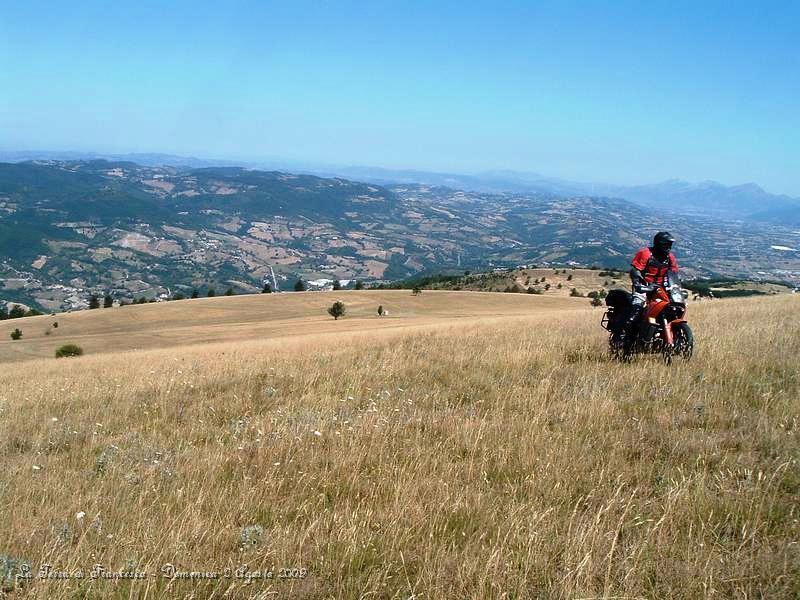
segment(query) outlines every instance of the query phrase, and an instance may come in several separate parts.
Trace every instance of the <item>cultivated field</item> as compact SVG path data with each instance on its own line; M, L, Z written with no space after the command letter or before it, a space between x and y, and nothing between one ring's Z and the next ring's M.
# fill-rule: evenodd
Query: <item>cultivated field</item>
M443 316L407 316L408 326L391 327L395 298L381 302L393 312L386 321L370 315L381 291L343 297L349 307L362 297L364 313L352 322L313 317L311 326L287 317L281 337L178 346L144 351L96 353L75 359L39 359L7 365L0 376L0 554L32 563L34 576L18 592L25 598L503 598L794 598L800 596L800 434L798 429L800 332L797 295L693 304L690 314L698 345L693 361L666 367L653 357L622 365L607 361L598 311L586 302L511 294L463 294L481 301L455 318L458 296L426 292L419 298L397 296L397 322L418 302L439 303ZM140 306L141 321L166 322L155 313L189 307L198 321L246 298ZM137 314L128 308L98 312L110 329L90 334L116 343L113 318ZM220 331L269 328L254 314L246 322L219 318ZM90 578L95 563L107 570L144 573L143 580ZM43 562L62 572L82 571L83 579L46 580L37 576ZM217 577L170 580L168 565ZM76 332L91 312L57 317ZM236 576L242 565L273 577L249 580ZM333 295L305 294L306 302L328 305ZM339 332L308 336L323 324L343 327ZM374 330L352 324L367 319Z

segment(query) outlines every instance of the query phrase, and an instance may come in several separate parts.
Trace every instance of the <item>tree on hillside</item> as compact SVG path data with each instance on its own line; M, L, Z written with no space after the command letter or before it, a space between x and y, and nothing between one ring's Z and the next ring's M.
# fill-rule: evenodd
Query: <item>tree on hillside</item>
M199 293L197 289L193 289L191 296L192 299L195 299L199 297Z
M344 315L346 311L345 305L340 301L336 301L328 308L328 312L336 321L340 317Z
M363 290L364 288L364 283L360 280L356 280L354 287L355 290Z
M567 281L571 281L573 279L573 275L571 274L570 273L567 277Z
M582 295L576 288L572 288L570 292L570 296L573 297L583 297L583 293Z
M95 294L91 294L93 295L90 295L88 307L90 309L97 309L100 307L100 303L98 298Z
M0 320L6 320L9 318L9 314L8 310L6 306L2 306L1 308L0 306Z
M414 287L412 290L412 295L414 295L416 296L421 294L422 293L422 289L418 286L414 286Z
M216 293L214 288L212 287L208 289L207 297L215 297Z
M262 289L262 293L268 294L273 292L271 284L267 283L265 283Z
M21 318L25 316L25 311L23 307L19 305L13 305L8 314L9 319Z
M22 331L18 328L15 328L11 333L10 335L11 339L15 341L21 339L23 334L22 335Z
M235 294L233 289L234 288L230 287L225 291L224 295L227 296L232 296Z
M384 310L383 305L379 305L377 309L377 312L378 316L383 316L384 312Z
M603 305L603 300L598 296L594 296L591 300L590 302L592 307L598 307Z
M172 298L172 300L183 300L185 299L185 295L181 293L176 293Z
M298 292L302 292L307 291L307 286L303 279L301 278L299 279L298 279L294 286L294 291Z
M336 279L335 279L332 284L332 288L334 291L338 291L341 290L341 284L340 280Z
M107 293L104 297L103 307L105 308L109 308L113 306L113 299L111 295Z

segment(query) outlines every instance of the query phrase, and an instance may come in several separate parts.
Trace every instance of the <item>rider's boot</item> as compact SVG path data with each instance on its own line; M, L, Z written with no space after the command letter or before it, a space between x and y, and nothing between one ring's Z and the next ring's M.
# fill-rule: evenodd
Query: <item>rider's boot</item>
M631 307L631 311L622 330L622 336L623 358L627 360L631 357L636 337L638 325L638 322L642 312L643 306L634 303Z

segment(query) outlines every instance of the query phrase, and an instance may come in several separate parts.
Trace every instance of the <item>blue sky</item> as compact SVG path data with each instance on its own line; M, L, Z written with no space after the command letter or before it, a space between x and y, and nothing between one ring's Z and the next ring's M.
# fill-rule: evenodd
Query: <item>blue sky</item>
M510 168L587 181L640 184L674 177L691 180L714 179L730 184L755 181L771 191L800 195L800 2L305 2L152 2L133 2L5 2L0 17L0 148L7 150L77 150L107 152L162 152L218 158L270 159L467 172Z

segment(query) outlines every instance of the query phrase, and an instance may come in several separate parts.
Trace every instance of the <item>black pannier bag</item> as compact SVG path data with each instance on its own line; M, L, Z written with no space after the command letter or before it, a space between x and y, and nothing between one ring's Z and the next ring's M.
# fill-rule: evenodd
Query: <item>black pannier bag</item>
M614 289L609 291L606 297L605 302L607 306L616 309L626 310L631 306L632 300L632 294L622 289Z
M602 319L602 326L606 329L613 332L621 329L625 324L631 309L632 299L631 293L621 289L614 289L610 291L606 297L605 302L608 308Z

